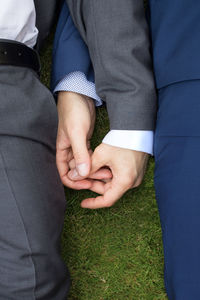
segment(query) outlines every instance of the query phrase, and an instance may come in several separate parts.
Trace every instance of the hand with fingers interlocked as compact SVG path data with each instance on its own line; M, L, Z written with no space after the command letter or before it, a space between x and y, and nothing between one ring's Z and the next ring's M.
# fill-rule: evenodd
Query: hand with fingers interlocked
M90 148L90 140L93 133L95 122L95 108L93 99L73 92L60 92L58 98L58 112L59 120L56 146L57 150L56 157L57 167L63 184L68 187L74 189L89 189L101 195L94 198L84 199L81 204L82 207L87 208L94 209L113 206L116 201L120 199L125 192L130 189L138 186L142 181L146 168L149 156L147 153L121 148L101 143L93 152Z

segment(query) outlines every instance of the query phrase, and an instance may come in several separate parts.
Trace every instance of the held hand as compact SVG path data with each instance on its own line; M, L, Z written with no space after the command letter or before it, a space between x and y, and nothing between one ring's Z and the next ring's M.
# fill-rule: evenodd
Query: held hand
M96 208L110 207L128 190L135 187L139 186L142 182L147 165L149 156L149 154L142 152L126 149L115 147L101 143L95 150L92 156L92 166L90 176L92 178L94 178L97 171L105 166L109 167L112 173L112 179L103 182L99 180L93 181L92 185L90 188L90 190L102 195L95 198L89 198L82 201L81 205L83 208L98 209ZM79 180L82 178L79 176L74 176L74 170L71 170L67 175L73 180Z
M56 154L56 161L59 174L63 184L74 189L85 189L90 188L92 184L91 180L87 180L87 179L75 182L69 179L67 175L69 168L69 162L74 159L76 169L79 175L86 177L90 174L91 162L90 139L92 135L95 123L95 110L94 101L88 97L72 92L60 92L58 96L58 102L57 106L59 119L56 146L57 151Z

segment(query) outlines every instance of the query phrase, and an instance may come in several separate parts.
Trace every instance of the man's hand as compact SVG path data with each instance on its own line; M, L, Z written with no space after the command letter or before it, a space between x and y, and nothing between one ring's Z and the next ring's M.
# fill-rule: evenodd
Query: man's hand
M94 179L90 178L87 178L90 173L91 165L91 159L92 151L90 148L90 139L92 136L94 128L96 115L94 101L90 98L83 95L71 92L60 92L58 98L58 102L57 106L59 119L56 146L56 160L57 166L62 183L66 186L75 189L88 189L92 187ZM112 176L109 170L105 169L101 169L92 175L95 179L108 179ZM77 174L82 176L80 181L73 181L68 177L68 173L71 168L75 168Z
M56 161L59 174L63 184L71 188L76 189L86 189L91 187L91 181L87 180L83 180L75 182L71 181L68 177L67 174L69 170L69 162L74 159L76 169L80 175L87 177L90 172L91 164L90 153L91 155L90 146L90 139L92 135L94 127L95 121L95 110L94 101L88 97L76 93L70 92L60 92L58 96L58 101L57 105L59 121L58 125L58 129L56 145L57 150L56 157Z
M91 178L95 178L95 173L100 169L105 166L109 167L113 175L112 179L105 180L104 182L99 180L93 181L90 190L102 195L95 198L89 198L82 201L81 205L83 208L87 208L94 209L112 206L126 191L132 188L139 186L143 179L147 164L149 155L143 152L135 151L116 147L101 143L95 150L92 156L92 166L90 174ZM71 180L80 180L84 178L76 175L76 171L73 169L67 174Z

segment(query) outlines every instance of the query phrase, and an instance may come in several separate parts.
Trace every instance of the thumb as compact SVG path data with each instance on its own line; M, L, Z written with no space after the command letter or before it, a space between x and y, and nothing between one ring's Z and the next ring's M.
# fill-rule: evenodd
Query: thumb
M101 143L95 150L93 153L91 160L91 174L93 174L103 167L106 166L106 151L105 153L104 148Z
M82 177L86 177L89 175L91 166L91 160L89 152L87 145L87 139L85 134L83 133L79 133L77 134L72 135L74 136L70 136L70 140L72 148L73 154L75 160L76 168L78 172L78 174Z

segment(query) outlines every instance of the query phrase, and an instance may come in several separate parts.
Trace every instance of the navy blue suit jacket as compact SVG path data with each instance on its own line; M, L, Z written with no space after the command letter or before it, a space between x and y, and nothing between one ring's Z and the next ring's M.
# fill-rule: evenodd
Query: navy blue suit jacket
M53 90L60 81L68 74L72 72L77 71L83 72L86 76L88 80L94 82L94 74L92 65L88 49L75 26L69 12L68 5L64 2L59 19L55 36L54 44L53 49L53 63L52 70L51 89Z
M200 8L200 1L180 0L149 0L149 19L152 42L154 66L157 88L163 87L169 84L186 80L200 79L200 60L199 56L200 52L200 20L199 16Z

